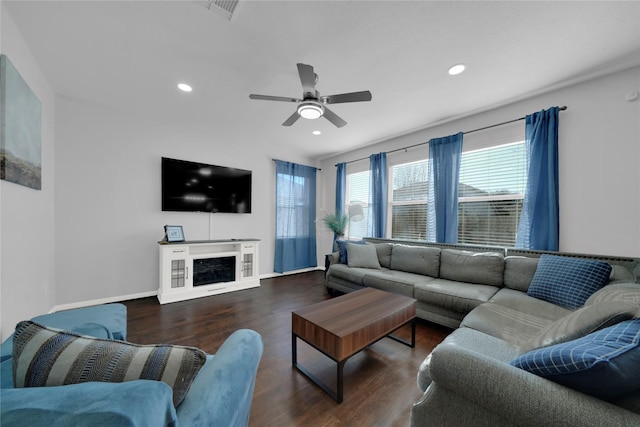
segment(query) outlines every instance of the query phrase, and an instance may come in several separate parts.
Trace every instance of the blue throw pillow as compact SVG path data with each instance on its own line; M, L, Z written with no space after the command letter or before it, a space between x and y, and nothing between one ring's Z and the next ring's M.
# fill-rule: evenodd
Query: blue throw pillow
M509 364L555 382L593 396L610 401L640 389L640 324L640 318L622 322L575 340L531 351L520 356L509 362Z
M339 255L339 263L342 264L348 264L348 258L346 246L348 244L366 244L365 240L356 241L336 240L336 243L338 247Z
M527 292L528 295L570 309L581 307L592 294L601 288L608 282L612 268L610 264L605 262L551 255L541 255L539 262L533 278Z

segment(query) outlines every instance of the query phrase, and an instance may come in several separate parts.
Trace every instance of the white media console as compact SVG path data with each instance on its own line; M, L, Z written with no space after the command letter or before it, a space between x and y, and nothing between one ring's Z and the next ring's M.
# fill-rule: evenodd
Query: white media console
M173 243L159 242L159 252L160 262L158 300L162 304L202 297L251 288L260 286L258 270L258 239L190 241Z

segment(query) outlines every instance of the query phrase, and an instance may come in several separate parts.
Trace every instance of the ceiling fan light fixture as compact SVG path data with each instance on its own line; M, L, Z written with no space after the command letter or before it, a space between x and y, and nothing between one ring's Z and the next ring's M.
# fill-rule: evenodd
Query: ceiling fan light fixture
M306 119L316 119L320 117L324 114L324 108L321 104L314 102L311 101L307 102L302 102L298 107L297 111L300 116Z
M466 67L464 64L458 64L453 66L448 70L448 74L451 75L457 75L465 71Z

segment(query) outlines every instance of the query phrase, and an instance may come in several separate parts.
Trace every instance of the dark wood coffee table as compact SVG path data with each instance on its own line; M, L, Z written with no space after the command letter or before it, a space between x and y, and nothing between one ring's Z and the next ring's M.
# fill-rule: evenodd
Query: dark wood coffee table
M415 299L371 288L366 288L345 295L317 303L292 312L292 361L294 367L333 398L340 404L343 400L343 370L345 362L352 356L377 341L387 336L413 348L415 344ZM337 366L337 393L331 389L297 362L297 338L301 339L336 362ZM411 341L402 340L390 334L407 323L411 323Z

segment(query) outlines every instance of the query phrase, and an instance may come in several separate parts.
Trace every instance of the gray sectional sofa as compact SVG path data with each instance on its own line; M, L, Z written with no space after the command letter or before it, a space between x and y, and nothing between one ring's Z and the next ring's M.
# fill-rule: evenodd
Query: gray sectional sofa
M343 245L343 265L338 251L327 256L326 286L331 291L349 292L369 286L410 296L417 300L417 317L456 329L423 361L418 373L418 386L424 393L422 398L412 406L411 426L606 426L640 426L640 318L640 284L636 283L640 260L632 258L541 252L496 248L425 244L367 238L364 245ZM564 357L562 351L575 353L573 346L590 349L598 346L580 341L616 335L624 327L625 333L637 329L624 351L619 351L604 364L600 358L591 367L581 367L569 373L539 372L527 365L530 359L549 356ZM563 288L565 281L570 283L574 261L610 268L590 274L603 282L587 292L581 288ZM566 274L569 279L553 280ZM605 369L613 365L614 374Z

